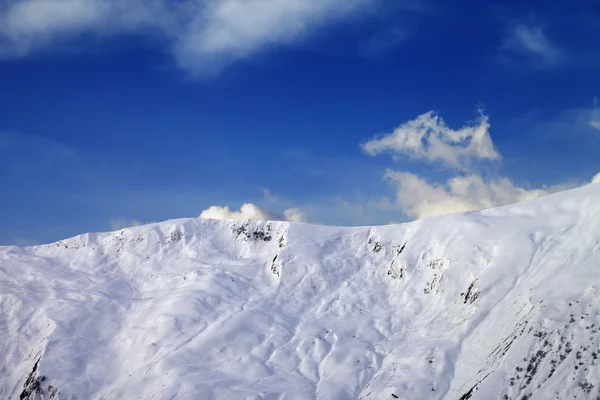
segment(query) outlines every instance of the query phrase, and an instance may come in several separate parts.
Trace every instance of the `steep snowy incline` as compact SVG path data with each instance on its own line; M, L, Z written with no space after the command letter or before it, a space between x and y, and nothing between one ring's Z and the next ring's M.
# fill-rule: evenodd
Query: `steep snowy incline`
M0 248L0 390L1 399L357 399L530 399L600 399L600 183L524 203L491 210L425 219L406 224L375 227L341 228L279 222L225 221L193 219L175 220L107 233L83 235L46 246Z

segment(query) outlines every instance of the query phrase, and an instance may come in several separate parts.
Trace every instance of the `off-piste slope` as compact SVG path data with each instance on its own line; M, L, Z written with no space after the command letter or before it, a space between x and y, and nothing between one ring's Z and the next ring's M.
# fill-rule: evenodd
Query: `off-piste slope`
M0 247L0 399L412 399L599 399L600 391L600 185L596 184L521 204L480 212L451 215L392 226L347 228L273 222L225 221L193 219L175 220L108 233L87 234L48 245L24 248Z

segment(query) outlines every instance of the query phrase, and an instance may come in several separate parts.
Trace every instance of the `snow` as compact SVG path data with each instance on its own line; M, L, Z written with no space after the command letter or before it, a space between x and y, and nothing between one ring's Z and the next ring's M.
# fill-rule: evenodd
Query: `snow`
M600 394L600 240L600 183L527 202L491 210L431 218L400 225L348 228L279 222L231 221L180 219L107 233L91 233L47 245L31 247L0 247L0 398L59 399L488 399L596 399Z

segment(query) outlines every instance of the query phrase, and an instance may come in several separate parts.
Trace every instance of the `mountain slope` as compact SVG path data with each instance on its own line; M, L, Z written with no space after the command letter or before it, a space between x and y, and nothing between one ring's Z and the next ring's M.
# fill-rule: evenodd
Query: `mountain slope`
M498 209L420 220L408 224L377 227L341 228L277 222L223 221L193 219L175 220L108 233L83 235L46 246L0 247L0 398L113 399L395 399L600 399L600 294L600 185L589 186Z

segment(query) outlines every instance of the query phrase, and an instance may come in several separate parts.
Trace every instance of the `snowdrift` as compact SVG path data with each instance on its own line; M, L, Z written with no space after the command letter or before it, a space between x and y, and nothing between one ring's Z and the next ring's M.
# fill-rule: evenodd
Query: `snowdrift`
M600 399L600 183L524 203L491 210L426 219L400 225L348 228L269 222L181 219L108 233L91 233L47 245L31 247L0 247L0 399L461 399Z

